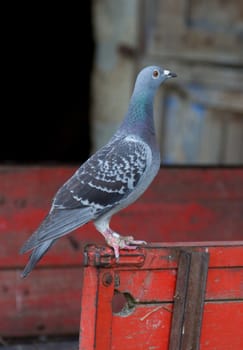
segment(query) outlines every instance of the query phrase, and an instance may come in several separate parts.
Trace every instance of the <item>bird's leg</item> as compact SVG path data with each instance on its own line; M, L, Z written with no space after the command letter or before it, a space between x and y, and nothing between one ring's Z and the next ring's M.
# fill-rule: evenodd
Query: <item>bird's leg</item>
M107 228L103 233L102 231L103 237L104 235L106 241L109 246L113 247L116 259L117 260L119 260L119 249L124 249L133 250L137 248L136 244L137 245L141 245L146 244L146 242L141 240L134 240L133 236L122 236L119 234L113 231L109 228Z
M136 240L134 240L133 236L122 236L116 232L115 232L111 229L109 225L110 217L103 217L99 219L97 219L94 223L94 224L96 228L104 237L108 245L112 247L114 250L115 255L117 262L119 259L119 249L126 249L133 250L137 248L136 244L137 245L139 245L148 244L144 241Z

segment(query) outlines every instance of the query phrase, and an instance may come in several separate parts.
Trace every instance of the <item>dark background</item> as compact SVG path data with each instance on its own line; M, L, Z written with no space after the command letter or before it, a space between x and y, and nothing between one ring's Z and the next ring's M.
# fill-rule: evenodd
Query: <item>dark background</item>
M25 9L22 4L14 7L5 9L4 40L4 54L5 61L2 72L4 76L3 91L0 146L1 152L0 164L80 163L88 158L91 146L89 117L90 97L90 80L93 62L94 45L92 29L91 1L81 2L81 8L66 4L61 6L29 5Z

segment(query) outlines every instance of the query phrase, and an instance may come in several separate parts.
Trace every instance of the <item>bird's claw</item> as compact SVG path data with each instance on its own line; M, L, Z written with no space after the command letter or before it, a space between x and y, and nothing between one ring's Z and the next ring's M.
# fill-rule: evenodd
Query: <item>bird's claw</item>
M119 234L115 232L111 232L113 233L106 237L106 240L109 246L113 247L115 255L117 261L119 261L119 249L124 249L133 250L137 248L137 245L144 245L148 243L146 241L138 240L134 240L133 236L122 236Z

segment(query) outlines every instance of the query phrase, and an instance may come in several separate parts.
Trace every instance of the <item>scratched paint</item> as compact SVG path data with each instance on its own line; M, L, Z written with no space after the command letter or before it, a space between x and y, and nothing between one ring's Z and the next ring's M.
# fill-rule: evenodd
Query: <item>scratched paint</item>
M161 327L162 321L158 319L147 319L146 322L146 328L149 329L153 329L153 330L157 329Z

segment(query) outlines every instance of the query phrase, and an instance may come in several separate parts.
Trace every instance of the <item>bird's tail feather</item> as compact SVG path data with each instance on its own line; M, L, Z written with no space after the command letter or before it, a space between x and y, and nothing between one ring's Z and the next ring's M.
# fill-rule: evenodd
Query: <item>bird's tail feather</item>
M30 237L24 244L20 250L20 255L39 246L43 243L50 240L56 239L66 234L83 225L94 218L90 208L86 207L88 208L67 210L63 209L53 210L43 221L39 227Z
M30 256L29 260L22 273L21 272L21 277L23 278L27 276L30 273L37 263L41 258L53 244L56 241L54 240L48 240L44 242L41 245L34 249L31 255Z

